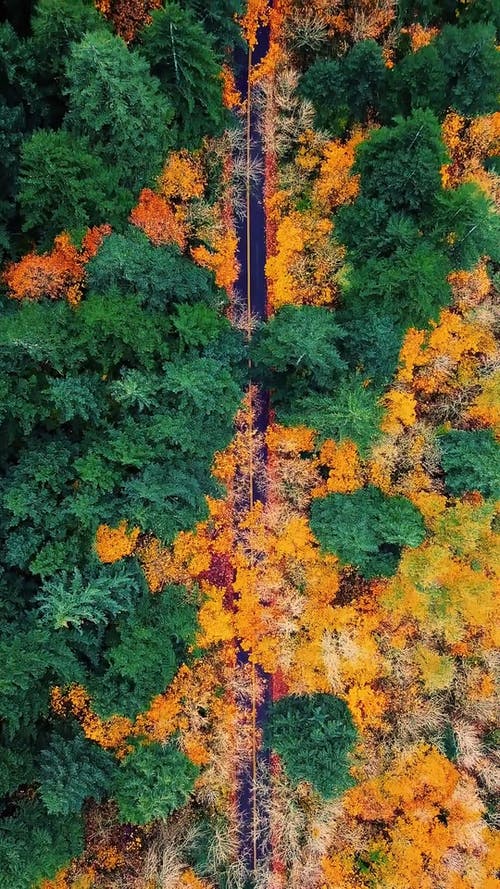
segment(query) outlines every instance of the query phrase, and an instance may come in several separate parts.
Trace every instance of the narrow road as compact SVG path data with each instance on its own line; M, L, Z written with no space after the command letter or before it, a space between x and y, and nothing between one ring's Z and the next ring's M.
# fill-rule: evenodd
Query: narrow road
M266 257L264 191L264 149L258 127L259 115L251 96L250 75L252 68L262 60L269 47L269 28L260 28L257 34L257 44L253 51L237 53L235 61L237 85L240 92L247 99L246 134L246 216L239 221L237 228L239 243L238 254L240 273L236 288L247 316L249 339L251 334L251 319L265 320L267 316L267 290L265 272ZM259 749L255 739L259 729L264 726L270 694L270 678L258 667L252 665L252 687L253 691L252 714L253 752L250 767L241 772L239 788L240 838L242 859L251 875L259 871L259 864L268 858L269 852L267 817L257 791L257 777L268 765L268 756ZM265 453L252 454L250 459L247 507L252 508L256 500L265 501L265 492L254 475L254 460L265 461ZM268 398L266 393L261 393L258 403L253 405L253 426L249 431L265 432L268 424ZM255 690L257 683L264 686L264 701L257 704ZM237 659L240 667L248 663L248 655L240 649ZM250 175L251 170L261 170L258 176Z

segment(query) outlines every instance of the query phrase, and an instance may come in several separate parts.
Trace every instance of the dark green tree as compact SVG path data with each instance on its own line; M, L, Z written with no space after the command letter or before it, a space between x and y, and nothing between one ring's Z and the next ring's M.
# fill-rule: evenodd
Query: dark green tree
M101 748L95 743L86 739L81 733L69 738L53 733L48 746L43 749L40 756L39 794L49 815L64 815L79 814L85 801L89 798L99 801L105 796L117 769L116 761L113 755Z
M106 717L118 712L133 718L148 706L155 695L164 692L172 680L180 664L187 656L187 647L194 642L197 629L196 599L189 596L185 588L169 585L163 592L152 597L148 590L144 590L133 609L116 622L111 645L103 651L103 663L106 667L101 676L90 679L89 686L96 709Z
M366 123L370 110L377 111L386 87L388 69L386 68L381 47L375 40L367 39L355 43L342 59L341 64L341 70L351 118L353 122Z
M445 26L436 40L436 46L445 67L447 78L446 93L448 106L465 116L473 116L490 113L498 109L498 85L500 78L500 59L495 44L495 26L488 24L478 23L459 28L449 25Z
M120 816L123 821L135 824L146 824L152 821L165 818L185 803L189 797L199 770L172 742L168 745L152 744L138 747L121 762L113 784L112 794L118 805Z
M396 572L402 548L406 546L416 547L425 539L425 529L421 513L407 498L400 496L387 497L380 489L370 485L351 494L331 494L325 498L314 500L311 509L311 528L324 549L337 555L344 565L353 565L364 577L390 576Z
M87 34L78 44L73 44L66 69L69 110L64 122L64 127L77 136L88 140L95 151L109 167L115 169L121 185L135 191L151 183L160 170L168 149L174 144L175 134L171 127L173 111L169 102L161 92L158 80L151 75L147 62L134 50L129 50L122 39L104 31Z
M163 311L174 303L203 301L218 309L225 303L225 297L222 291L214 285L213 273L199 267L181 254L176 246L155 247L141 231L129 226L123 234L114 233L104 241L97 255L86 267L89 288L91 292L102 294L116 288L125 293L136 294L144 306L154 310Z
M446 487L452 495L459 496L469 491L478 491L486 497L498 497L500 493L500 449L491 430L476 430L472 431L452 430L440 437L439 441L441 452L441 464L445 474Z
M56 235L63 231L70 231L82 235L86 227L107 222L113 225L123 225L133 205L133 195L120 185L118 171L105 165L100 157L91 150L86 140L64 131L40 130L25 141L22 148L18 196L19 203L23 217L23 229L38 240L42 249L48 249Z
M152 11L152 24L144 29L140 36L141 50L151 66L152 73L159 78L165 93L174 106L181 144L192 146L198 144L202 136L220 134L228 117L222 103L222 82L220 76L220 67L211 38L189 10L183 9L177 2L167 2L163 9Z
M448 103L446 64L434 42L414 52L410 52L392 69L387 78L387 92L381 102L383 119L388 122L396 114L406 117L416 108L431 109L439 118L445 113Z
M319 59L312 64L301 78L299 85L299 94L313 104L315 113L315 128L321 130L325 130L336 138L344 133L350 118L349 102L340 60L336 59Z
M333 313L323 307L286 305L277 311L269 321L256 332L252 341L251 356L254 363L256 376L275 391L275 397L278 401L306 393L310 389L322 391L331 390L346 367L339 354L338 345L344 334L337 324Z
M365 378L355 373L350 373L341 378L337 386L330 392L310 393L284 404L277 411L278 420L288 425L305 425L315 429L322 438L333 438L340 441L347 439L353 440L358 446L361 452L366 453L379 432L379 428L383 413L379 400L379 393L364 382Z
M354 171L361 175L361 192L364 197L382 200L394 211L401 211L418 216L428 210L441 186L440 168L447 158L446 152L442 141L439 121L430 110L416 109L408 119L397 118L394 126L381 128L372 133L370 137L358 146Z
M500 262L500 219L490 199L475 183L470 182L453 189L448 189L437 195L435 207L429 222L429 227L433 226L433 238L440 243L441 249L448 254L451 265L456 269L472 269L481 257L486 255L495 262Z
M211 0L210 5L203 0L181 0L180 5L184 8L190 10L198 21L202 23L206 31L213 36L215 49L221 56L226 53L228 48L242 44L241 31L235 18L243 13L243 5L241 0Z
M0 834L0 871L5 882L9 889L30 889L38 884L42 879L53 878L58 870L69 863L72 858L82 853L84 848L83 821L81 817L76 815L64 818L48 815L42 802L27 800L18 806L16 812L2 819L2 830Z
M340 699L330 694L316 693L311 695L294 695L283 697L272 704L265 729L265 746L274 750L281 756L287 773L292 782L308 781L325 799L338 796L355 783L349 772L349 755L354 745L357 735L348 706Z

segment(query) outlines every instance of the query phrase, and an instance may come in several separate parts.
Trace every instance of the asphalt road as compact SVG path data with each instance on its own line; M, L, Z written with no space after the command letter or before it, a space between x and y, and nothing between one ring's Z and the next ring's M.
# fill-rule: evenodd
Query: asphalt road
M264 154L262 140L258 131L258 109L251 101L249 127L251 164L261 169L262 173L256 180L253 176L248 196L248 216L238 221L237 232L239 241L238 256L240 272L236 287L238 298L246 311L248 305L254 318L265 320L267 315L267 289L265 273L266 255L264 193ZM253 785L255 768L267 770L269 763L269 755L258 749L255 762L246 765L240 777L238 800L240 819L241 856L250 872L255 871L259 864L269 856L269 832L266 812L258 795L254 797ZM255 716L256 728L264 727L270 699L270 678L257 666L256 673L265 690L263 703L256 707ZM249 68L247 52L239 51L235 57L235 69L237 86L243 97L247 96ZM269 402L267 393L262 392L255 409L254 429L263 433L268 426ZM257 44L252 54L252 66L257 65L267 52L269 45L269 28L260 28L257 34ZM253 499L265 502L265 492L255 477L253 481ZM247 654L240 649L238 655L238 661L240 668L249 661ZM256 459L266 461L265 447ZM255 834L256 812L259 826L258 838Z

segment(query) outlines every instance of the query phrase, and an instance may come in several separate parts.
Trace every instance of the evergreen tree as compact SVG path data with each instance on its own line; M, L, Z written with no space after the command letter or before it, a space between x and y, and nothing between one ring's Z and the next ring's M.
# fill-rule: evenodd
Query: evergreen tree
M301 781L308 781L323 797L330 798L340 795L354 783L349 771L349 755L357 736L350 712L345 702L332 695L320 693L309 695L292 695L283 697L272 704L265 729L265 745L278 753L282 759L289 778L296 784Z
M154 743L138 747L121 762L113 786L113 797L117 802L121 819L132 824L145 824L158 819L165 818L185 803L189 796L199 769L172 743L164 745Z
M422 516L416 507L407 499L401 496L388 497L379 489L371 485L349 494L332 494L324 498L314 500L311 509L311 527L320 544L326 551L335 553L344 564L353 565L364 577L388 576L395 574L403 546L416 547L426 538Z
M88 140L95 151L109 167L115 169L121 185L135 191L151 182L159 172L168 149L174 143L175 135L171 126L173 112L170 104L161 93L159 81L151 75L147 62L134 50L130 50L120 38L104 31L87 34L79 43L72 46L66 69L69 110L64 122L65 128L78 137Z
M189 10L184 10L175 2L167 2L163 9L152 11L152 24L144 29L141 35L141 50L151 66L152 73L159 78L165 93L174 106L181 145L192 146L198 144L202 136L219 134L223 129L227 116L222 103L222 82L220 76L220 68L211 38Z

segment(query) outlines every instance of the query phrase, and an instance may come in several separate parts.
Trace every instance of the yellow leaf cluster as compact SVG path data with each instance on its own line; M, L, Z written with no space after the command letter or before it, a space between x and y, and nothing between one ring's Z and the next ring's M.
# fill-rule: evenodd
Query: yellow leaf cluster
M158 179L158 189L161 195L168 200L176 200L187 201L202 198L205 187L205 178L202 167L200 154L190 153L183 148L179 151L170 153L163 170Z

